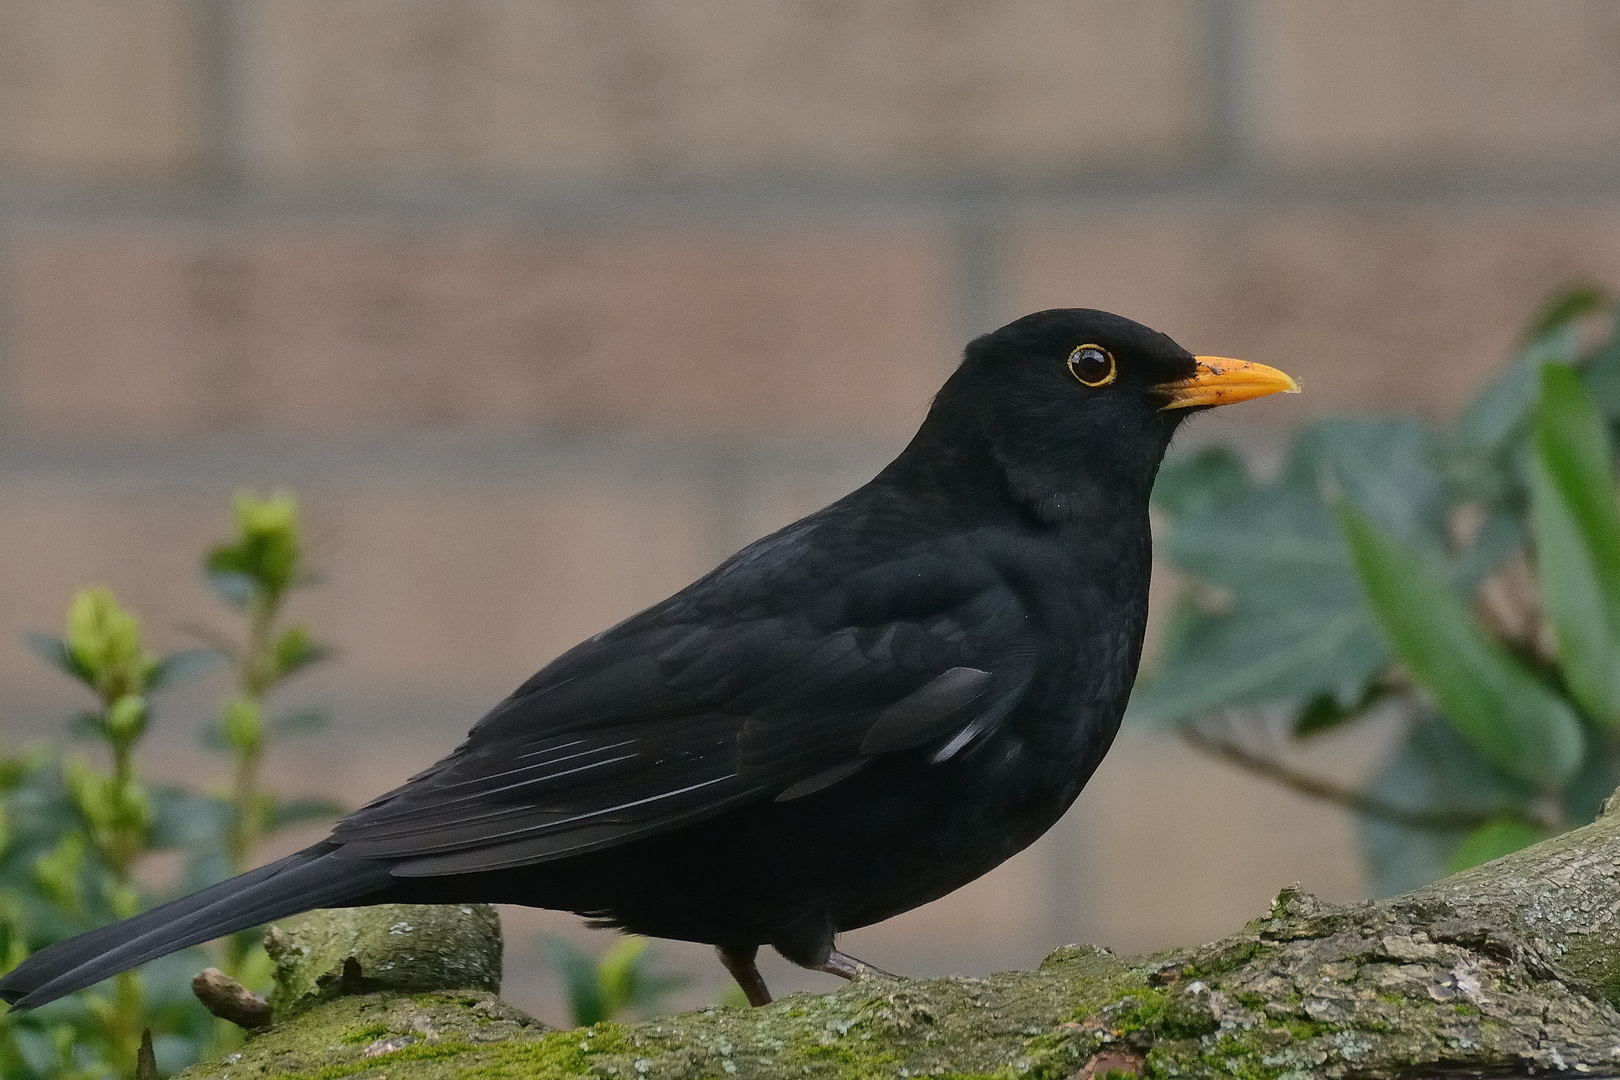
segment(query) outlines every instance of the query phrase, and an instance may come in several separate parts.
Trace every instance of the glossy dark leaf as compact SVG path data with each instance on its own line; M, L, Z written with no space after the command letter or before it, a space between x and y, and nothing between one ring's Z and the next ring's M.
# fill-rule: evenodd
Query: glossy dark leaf
M1170 461L1161 469L1152 492L1153 505L1176 518L1217 503L1227 498L1242 497L1249 486L1247 471L1241 459L1229 449L1222 447L1210 447L1186 457Z
M1386 527L1424 547L1439 549L1444 537L1444 499L1435 443L1419 423L1404 420L1326 422L1312 426L1296 441L1282 474L1272 483L1253 483L1230 454L1208 452L1167 468L1168 487L1158 503L1168 518L1158 530L1157 553L1200 585L1179 603L1150 674L1141 681L1130 706L1133 721L1172 726L1232 706L1280 705L1293 710L1322 697L1347 707L1360 700L1391 657L1361 591L1349 553L1323 493L1327 489L1350 494L1374 508Z
M1606 427L1576 374L1571 369L1549 365L1543 372L1541 398L1536 410L1534 448L1528 464L1537 573L1542 602L1555 633L1560 666L1570 691L1590 717L1612 730L1620 729L1620 515Z
M1365 789L1367 794L1381 803L1408 811L1449 816L1481 823L1498 817L1526 813L1534 796L1477 752L1443 719L1430 713L1416 720ZM1448 829L1425 829L1364 816L1357 821L1357 830L1367 862L1370 888L1376 896L1388 896L1419 887L1442 876L1458 848L1477 824Z
M1620 418L1620 308L1610 316L1609 331L1604 341L1597 346L1582 373L1584 382L1603 415L1612 422Z
M1428 692L1449 722L1481 753L1500 768L1539 789L1554 792L1581 767L1586 741L1579 719L1565 701L1485 633L1442 572L1421 554L1396 541L1348 502L1338 509L1367 596L1391 647L1414 678Z
M1538 397L1540 370L1545 363L1572 364L1577 360L1580 346L1580 317L1588 313L1580 304L1565 304L1555 299L1538 322L1539 329L1503 372L1480 392L1465 410L1453 431L1456 444L1468 452L1483 455L1504 454L1528 429L1530 413Z
M1461 588L1471 593L1488 577L1525 548L1525 530L1520 513L1503 506L1491 506L1471 543L1457 554L1453 562L1452 579Z
M1342 702L1330 695L1319 695L1308 702L1295 718L1292 733L1297 737L1304 737L1332 730L1363 715L1372 707L1388 695L1387 689L1375 683L1369 685L1358 699L1348 703Z
M1571 323L1590 315L1601 313L1609 304L1608 298L1603 290L1592 284L1579 284L1568 287L1550 299L1534 317L1527 332L1527 338L1534 340L1559 330Z
M1522 849L1547 838L1548 834L1546 830L1515 818L1501 818L1482 825L1467 837L1452 856L1447 868L1448 872L1459 872Z

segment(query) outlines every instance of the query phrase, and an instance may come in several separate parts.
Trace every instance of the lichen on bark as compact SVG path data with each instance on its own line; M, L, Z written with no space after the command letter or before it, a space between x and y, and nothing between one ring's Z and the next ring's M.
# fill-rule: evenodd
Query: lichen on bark
M278 1020L341 995L383 991L412 992L458 989L500 990L502 971L502 940L498 915L490 905L394 905L314 911L272 928L265 935L265 947L276 965L274 989L268 998Z
M335 995L253 1037L233 1059L186 1073L188 1080L285 1076L379 1080L560 1080L573 1077L666 1078L1089 1077L1125 1067L1155 1077L1304 1078L1517 1075L1547 1072L1620 1076L1620 816L1610 815L1581 829L1399 898L1345 906L1325 905L1297 888L1283 889L1269 911L1232 936L1201 947L1130 959L1080 945L1057 950L1036 971L931 980L862 979L833 994L794 996L762 1009L716 1008L638 1023L553 1032L505 1007L488 991L443 987L434 993L379 992L362 980L330 979L316 997ZM390 917L362 911L342 914L371 928L357 933L381 949L370 962L385 965L392 935L375 933ZM284 944L301 948L297 929L288 929ZM466 915L447 909L447 928Z

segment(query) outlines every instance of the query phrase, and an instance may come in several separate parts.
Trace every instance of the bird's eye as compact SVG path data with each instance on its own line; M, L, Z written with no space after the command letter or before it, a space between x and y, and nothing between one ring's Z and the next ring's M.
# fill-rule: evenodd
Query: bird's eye
M1068 359L1069 369L1078 381L1089 387L1101 387L1113 382L1118 374L1114 358L1106 349L1094 344L1086 344L1073 349Z

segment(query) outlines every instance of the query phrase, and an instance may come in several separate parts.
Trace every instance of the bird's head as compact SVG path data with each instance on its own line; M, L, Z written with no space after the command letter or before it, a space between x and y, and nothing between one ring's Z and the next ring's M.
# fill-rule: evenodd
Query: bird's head
M1193 412L1280 392L1299 392L1298 384L1285 373L1265 365L1216 356L1195 356L1164 334L1120 316L1092 309L1053 309L1028 315L970 343L961 366L938 395L931 418L943 434L967 437L980 433L1015 484L1037 498L1053 493L1090 491L1145 496L1177 425Z

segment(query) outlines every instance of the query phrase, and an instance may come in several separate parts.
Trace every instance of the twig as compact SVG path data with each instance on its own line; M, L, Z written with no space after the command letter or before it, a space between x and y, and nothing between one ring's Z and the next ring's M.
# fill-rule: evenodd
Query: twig
M135 1076L136 1080L160 1080L157 1068L153 1041L150 1029L143 1029L136 1061Z
M192 980L192 992L211 1014L248 1030L256 1030L269 1027L272 1019L271 1008L265 998L252 992L235 979L216 968L206 968Z
M1499 816L1453 812L1416 810L1398 806L1321 778L1298 772L1277 760L1211 737L1193 728L1182 728L1181 735L1188 744L1198 750L1278 783L1301 794L1336 805L1353 813L1407 827L1439 832L1458 831L1476 828L1493 820Z

